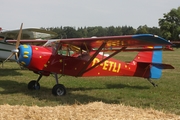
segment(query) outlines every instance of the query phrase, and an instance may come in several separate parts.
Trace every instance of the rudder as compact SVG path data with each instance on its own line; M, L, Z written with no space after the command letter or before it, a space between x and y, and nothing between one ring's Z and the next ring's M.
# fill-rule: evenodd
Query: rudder
M160 78L162 74L162 67L159 65L158 64L162 64L162 50L157 50L159 51L153 51L152 62L152 67L151 65L150 74L150 78L155 78L153 79ZM163 48L160 46L156 46L153 48ZM157 63L155 64L153 64L153 63Z

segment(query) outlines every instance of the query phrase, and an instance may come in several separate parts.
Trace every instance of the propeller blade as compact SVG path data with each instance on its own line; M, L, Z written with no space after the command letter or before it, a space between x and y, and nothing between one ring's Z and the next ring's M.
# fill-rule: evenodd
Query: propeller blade
M16 58L17 62L19 60L18 53L15 53Z
M20 29L16 43L16 50L19 46L21 37L22 32L22 28L23 24L22 22Z
M14 54L13 52L4 62L5 62L11 58Z
M17 61L19 59L18 56L18 51L19 53L18 49L20 42L22 32L22 28L23 24L22 22L20 29L16 43L15 49L13 51L12 49L12 54L3 62L5 62L10 59L13 55L17 55L16 56Z

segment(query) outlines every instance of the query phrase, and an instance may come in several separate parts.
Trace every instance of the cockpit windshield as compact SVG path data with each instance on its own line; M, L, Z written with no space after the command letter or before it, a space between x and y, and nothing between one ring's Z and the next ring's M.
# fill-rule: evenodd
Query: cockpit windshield
M55 47L53 48L57 47L58 43L59 45L60 40L49 40L42 46L49 47Z

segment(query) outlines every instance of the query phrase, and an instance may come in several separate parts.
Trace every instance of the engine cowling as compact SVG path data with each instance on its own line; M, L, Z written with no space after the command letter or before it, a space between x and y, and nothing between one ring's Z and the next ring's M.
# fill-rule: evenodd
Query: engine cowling
M44 67L46 67L46 65L50 59L52 55L52 48L41 46L25 45L20 45L19 48L19 58L18 62L25 67L35 72L42 71L43 71Z

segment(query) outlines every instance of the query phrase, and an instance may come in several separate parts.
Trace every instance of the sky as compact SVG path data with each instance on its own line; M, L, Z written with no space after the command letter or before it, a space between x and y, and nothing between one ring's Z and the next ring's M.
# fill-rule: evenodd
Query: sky
M0 27L5 30L19 29L21 23L23 23L23 28L38 28L42 27L46 28L53 27L69 26L77 28L80 27L89 27L100 26L104 27L115 26L131 26L135 29L141 25L146 25L149 27L159 27L158 22L159 18L163 18L163 14L170 12L170 10L174 8L177 9L180 5L180 0L0 0Z

